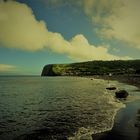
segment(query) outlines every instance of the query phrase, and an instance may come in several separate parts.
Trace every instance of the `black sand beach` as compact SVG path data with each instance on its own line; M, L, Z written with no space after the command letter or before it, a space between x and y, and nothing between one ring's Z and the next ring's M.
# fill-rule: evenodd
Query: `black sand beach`
M108 76L104 75L106 76L95 76L95 78L103 79L108 80L115 80L119 82L128 84L133 85L139 88L140 90L140 75L114 75L110 76L106 75Z
M140 140L140 100L135 100L137 101L130 102L126 104L126 108L124 108L119 111L118 112L115 118L114 126L113 127L111 131L106 132L94 135L93 138L95 140ZM106 80L116 80L120 82L129 84L138 87L138 91L139 91L140 85L140 77L138 76L130 76L132 77L124 76L113 76L111 77L105 76L101 77L96 77L98 78L102 78Z
M136 126L139 122L140 124L140 101L136 101L127 104L126 108L122 109L117 113L113 128L112 129L112 130L108 132L104 132L104 133L94 135L93 138L95 140L140 140L140 126Z

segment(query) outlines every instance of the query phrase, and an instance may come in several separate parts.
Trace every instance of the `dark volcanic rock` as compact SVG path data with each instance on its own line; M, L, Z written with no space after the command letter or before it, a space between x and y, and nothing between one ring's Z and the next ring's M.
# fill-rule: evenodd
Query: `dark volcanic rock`
M116 90L116 87L108 87L105 89L110 90Z
M135 73L136 74L140 74L140 69L137 69Z
M128 92L125 90L121 90L116 92L115 91L116 98L126 98L128 96Z
M137 124L136 122L134 126L136 127L140 127L140 122L137 122Z
M49 65L44 66L44 68L43 68L41 76L58 76L53 70L53 64L49 64Z

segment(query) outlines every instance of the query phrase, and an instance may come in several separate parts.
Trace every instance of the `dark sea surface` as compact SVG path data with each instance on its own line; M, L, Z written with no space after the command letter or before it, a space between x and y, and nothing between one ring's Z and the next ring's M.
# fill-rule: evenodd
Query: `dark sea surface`
M8 77L0 77L0 140L67 140L65 139L74 140L92 140L92 134L94 140L94 134L95 134L109 130L111 130L114 124L114 119L117 112L119 110L131 102L138 101L140 98L140 91L136 87L116 82L115 80L110 82L119 88L127 90L130 94L127 100L122 101L118 100L114 97L114 91L107 91L106 88L108 84L108 81L96 79L91 80L90 78L70 77Z

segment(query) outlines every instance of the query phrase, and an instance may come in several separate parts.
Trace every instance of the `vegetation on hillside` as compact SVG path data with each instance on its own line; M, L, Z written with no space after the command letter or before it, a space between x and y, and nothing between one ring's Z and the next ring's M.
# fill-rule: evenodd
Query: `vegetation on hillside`
M115 61L91 61L78 63L66 64L53 64L51 69L56 75L63 76L69 76L69 75L74 76L78 76L95 75L106 75L110 73L115 74L113 75L128 74L140 74L140 60L129 60L125 61L121 60L117 60ZM47 66L45 66L46 68L47 70Z

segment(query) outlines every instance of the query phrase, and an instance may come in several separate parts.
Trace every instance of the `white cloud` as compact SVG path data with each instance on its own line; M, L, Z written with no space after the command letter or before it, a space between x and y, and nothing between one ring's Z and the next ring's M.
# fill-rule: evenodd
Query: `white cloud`
M67 4L68 3L70 3L73 5L80 6L84 11L90 18L93 23L98 25L99 28L96 28L96 30L94 25L94 31L98 31L100 38L101 36L110 39L115 39L126 42L128 45L129 46L140 49L140 27L139 29L140 21L140 0L77 0L79 1L71 0L67 0ZM59 5L63 5L66 1L64 0L47 0L52 4Z
M7 47L19 48L25 50L37 50L42 48L46 43L46 37L47 35L45 23L42 21L36 21L31 9L24 4L21 4L17 2L10 1L8 2L1 2L0 5L0 42L6 45L7 45Z
M0 72L11 72L16 70L16 66L7 64L0 64Z
M134 47L136 47L140 49L140 27L139 29L140 21L140 1L138 0L124 0L124 6L120 7L115 13L106 19L106 21L110 29L105 28L103 29L104 33L104 35L109 35L107 36L113 37L120 40L125 41L129 43Z
M107 47L103 46L97 46L89 44L88 40L81 34L74 37L69 41L65 40L61 34L59 33L50 32L47 28L47 27L44 21L38 21L35 17L33 13L32 9L25 4L23 4L13 1L10 1L6 2L1 2L0 5L0 43L4 44L5 46L10 48L14 48L31 51L35 51L40 50L46 48L50 49L55 52L65 54L67 54L70 58L81 61L90 60L102 60L123 59L129 59L129 57L121 57L115 56L109 53Z
M74 46L70 52L72 52L73 55L70 55L74 57L78 56L78 58L82 58L84 60L106 60L121 59L131 59L128 57L119 57L109 54L108 50L108 46L97 46L99 47L92 45L89 44L87 39L82 35L79 35L75 36L70 42L72 47L73 46Z
M129 46L133 47L138 48L140 49L140 27L139 29L140 21L140 14L139 16L140 10L140 0L99 0L84 0L84 7L83 7L86 14L90 17L93 22L99 24L100 26L100 28L98 28L98 32L99 34L105 36L103 37L114 38L123 41L129 44Z

